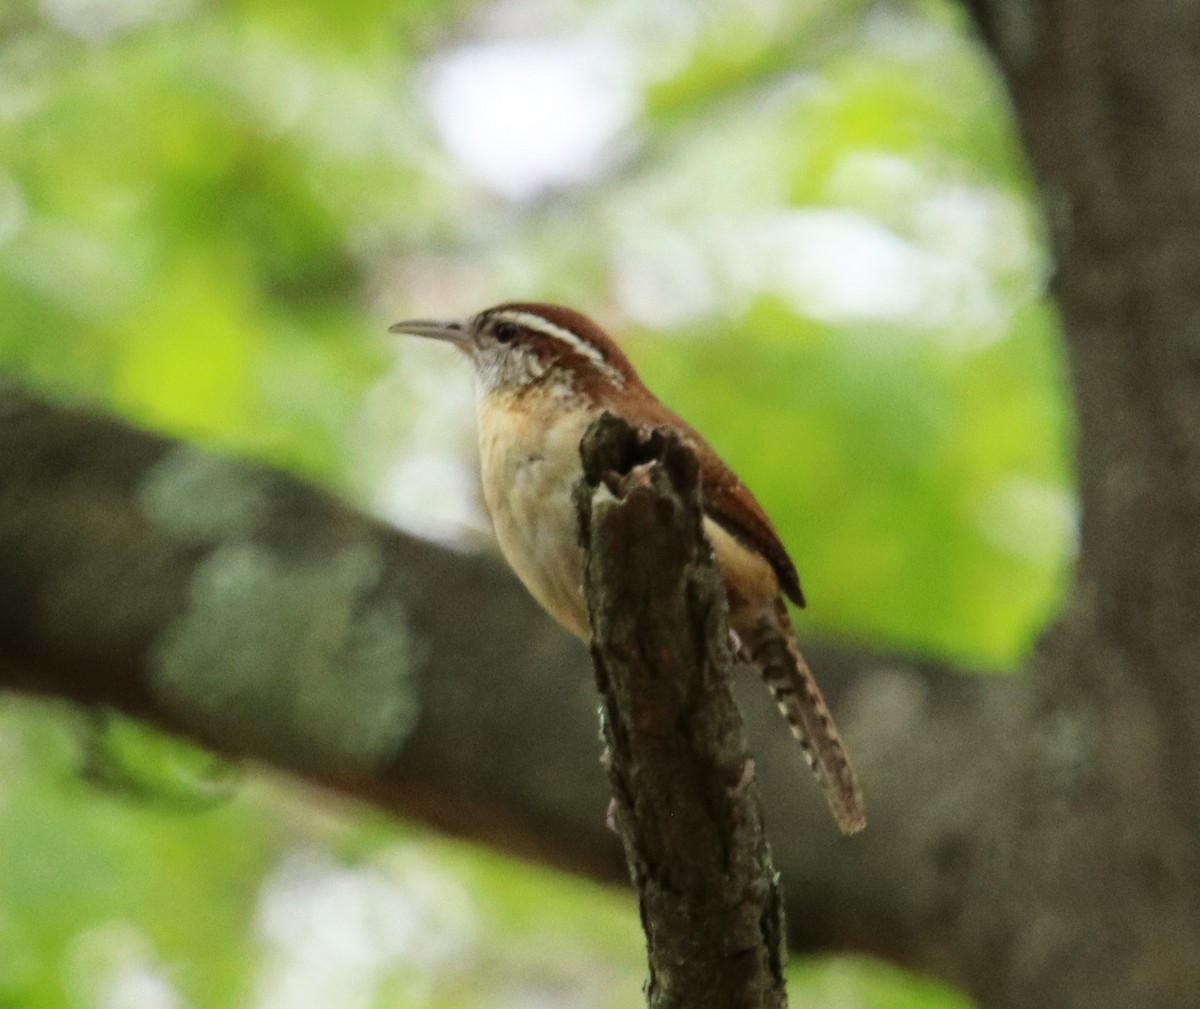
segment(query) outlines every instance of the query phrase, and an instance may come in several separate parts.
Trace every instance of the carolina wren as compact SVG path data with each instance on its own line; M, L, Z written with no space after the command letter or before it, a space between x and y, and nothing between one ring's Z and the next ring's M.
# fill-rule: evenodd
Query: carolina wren
M796 570L767 515L741 481L692 427L665 407L641 381L625 355L598 325L574 310L545 304L509 303L488 309L465 321L412 320L392 325L389 331L443 340L463 350L474 363L483 493L502 553L531 594L562 626L586 642L590 634L572 489L582 472L578 446L587 427L607 409L636 427L672 427L697 455L704 501L704 529L714 550L729 600L730 622L743 654L758 668L821 784L835 821L844 833L855 833L865 825L865 811L856 777L829 711L796 642L783 597L805 605Z

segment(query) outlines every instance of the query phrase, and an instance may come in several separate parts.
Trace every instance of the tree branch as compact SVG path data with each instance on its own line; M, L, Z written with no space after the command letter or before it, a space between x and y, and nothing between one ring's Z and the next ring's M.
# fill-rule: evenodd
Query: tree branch
M595 691L586 651L546 618L501 563L432 546L365 517L283 473L217 457L87 411L57 406L11 389L0 392L0 688L117 709L231 756L261 760L465 837L609 880L626 876L619 844L605 825L606 783L596 763ZM740 677L736 692L747 725L779 867L788 886L792 947L869 949L958 978L965 935L947 927L960 903L959 875L974 850L970 827L987 817L993 789L1001 787L990 740L1012 740L1013 680L959 675L931 663L804 643L847 738L872 801L872 829L847 848L833 828L796 747L757 676ZM346 668L327 628L316 633L339 598L339 632L345 641L369 640L378 612L389 613L407 635L395 680L380 683ZM192 641L196 689L160 683L162 666L196 609L207 620L223 615L217 647L229 652L228 680L218 694L234 699L219 706L199 695L223 682ZM376 720L381 692L394 694L385 709L404 712L407 696L418 714L399 723L390 745L345 753L306 712L318 702L345 710L334 725ZM370 586L305 596L295 584L338 568L339 559L364 550L380 559ZM227 557L265 557L250 594L211 576ZM969 773L986 751L989 787L976 789ZM321 681L346 685L331 698Z
M581 449L586 477L576 489L581 535L587 554L585 582L593 631L592 655L601 696L614 820L638 894L649 959L648 1004L652 1009L765 1009L787 1005L781 958L784 938L782 899L763 828L759 791L731 687L733 659L724 587L702 529L698 467L694 455L673 436L657 433L645 436L607 413L585 435Z
M77 409L63 409L11 390L0 393L0 687L115 708L231 755L253 757L474 839L614 880L624 874L618 845L604 824L607 797L595 754L594 692L584 650L550 623L501 565L409 538L274 470L221 458ZM1195 962L1189 836L1165 815L1159 782L1183 786L1156 769L1170 740L1141 692L1084 693L1072 705L1045 703L1044 677L974 677L898 657L823 648L804 643L851 750L873 809L871 828L851 846L841 842L807 776L801 756L758 681L748 676L737 686L788 898L793 947L869 950L966 984L987 1006L1040 1006L1051 989L1059 1006L1138 1005L1139 993L1184 993ZM1065 630L1044 645L1037 663L1075 651L1080 662L1102 661L1113 653ZM1048 918L1065 923L1032 946L1022 943L1029 923ZM1142 878L1167 882L1145 891L1127 889Z

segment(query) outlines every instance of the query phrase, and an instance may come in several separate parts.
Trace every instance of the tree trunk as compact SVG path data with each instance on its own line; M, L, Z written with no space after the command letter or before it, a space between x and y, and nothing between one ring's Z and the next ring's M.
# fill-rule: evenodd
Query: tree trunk
M1041 4L972 0L971 10L1004 75L1042 197L1057 267L1053 288L1061 312L1078 418L1077 466L1081 507L1080 558L1068 605L1031 664L1028 709L1030 742L1013 766L1007 813L996 825L1012 842L997 866L1017 888L995 930L998 948L1011 950L1011 970L995 973L996 1005L1191 1006L1200 996L1200 769L1197 762L1200 703L1200 203L1200 12L1194 5L1145 0L1095 5L1056 0Z

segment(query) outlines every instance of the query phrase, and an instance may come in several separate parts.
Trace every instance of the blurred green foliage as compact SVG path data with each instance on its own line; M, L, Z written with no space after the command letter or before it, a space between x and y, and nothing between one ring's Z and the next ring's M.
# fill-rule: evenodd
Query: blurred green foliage
M436 347L392 347L382 332L393 317L467 312L517 296L574 303L612 325L655 390L708 434L775 516L811 599L801 629L1004 668L1022 656L1057 599L1073 547L1074 512L1066 454L1069 420L1039 227L1001 91L955 9L940 2L870 5L854 0L701 5L604 0L553 5L307 0L9 0L0 10L0 369L51 394L99 404L161 431L293 469L386 514L412 518L411 502L396 501L394 466L424 453L469 468L472 439L466 368ZM7 703L0 722L0 1007L304 1004L381 1005L632 1004L641 972L639 941L627 898L423 838L274 781L252 778L230 803L189 815L103 792L77 773L79 741L59 716ZM497 97L479 62L475 90L447 105L448 66L525 40L586 42L616 77L599 97L625 101L591 165L509 190L487 172L536 144L513 126L472 162L452 141L454 123L475 114L477 133L527 106L551 141L586 116L551 117L551 89ZM956 998L871 965L840 961L796 969L794 1000L816 1006L951 1007ZM417 954L404 937L414 923L468 938ZM369 920L392 904L408 909L381 947ZM331 907L348 915L341 932L299 926ZM276 922L272 901L301 901Z

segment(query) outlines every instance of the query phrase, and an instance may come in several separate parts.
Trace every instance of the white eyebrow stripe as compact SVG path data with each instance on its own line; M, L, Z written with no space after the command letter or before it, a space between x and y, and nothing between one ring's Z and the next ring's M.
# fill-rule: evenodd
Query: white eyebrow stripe
M515 311L505 311L494 315L492 319L511 323L534 331L564 343L592 360L618 385L624 385L624 377L618 369L614 368L601 351L568 329L561 327L534 313Z

